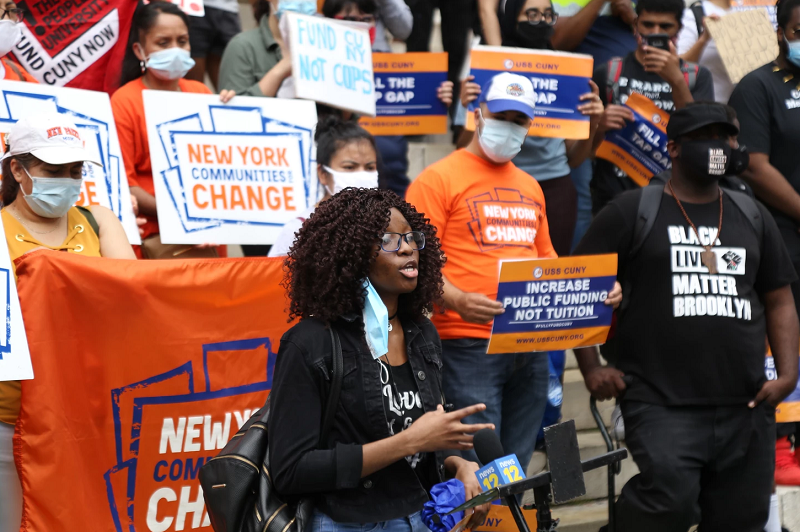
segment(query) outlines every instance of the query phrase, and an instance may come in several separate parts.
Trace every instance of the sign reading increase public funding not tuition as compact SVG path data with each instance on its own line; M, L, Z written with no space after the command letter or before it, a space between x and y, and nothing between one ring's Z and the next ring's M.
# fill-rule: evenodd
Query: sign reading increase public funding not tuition
M554 259L541 259L514 261L501 261L501 266L497 300L503 304L505 312L494 319L488 354L557 350L601 344L606 341L614 309L605 303L608 293L613 289L617 272L617 254L607 255L582 256Z
M161 238L163 242L177 244L273 244L286 221L303 213L309 203L315 201L317 189L316 173L311 170L314 153L312 131L316 123L316 110L312 101L238 97L224 106L215 95L144 91L144 98Z

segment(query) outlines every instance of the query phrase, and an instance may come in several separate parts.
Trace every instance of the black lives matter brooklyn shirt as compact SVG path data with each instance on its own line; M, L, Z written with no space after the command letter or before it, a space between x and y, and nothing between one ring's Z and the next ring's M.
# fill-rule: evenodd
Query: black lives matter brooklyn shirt
M619 341L619 369L635 378L635 383L626 394L626 399L665 405L712 405L745 404L753 398L765 380L766 323L762 295L789 284L797 277L774 221L763 206L759 206L765 221L763 238L760 244L755 228L729 197L723 195L723 221L721 234L717 235L719 201L703 204L684 204L687 213L698 229L699 239L685 219L672 196L665 193L653 228L637 254L628 258L641 190L624 193L599 213L576 250L575 255L618 253L620 262L620 282L631 289L624 293L628 307L620 314L616 333ZM703 246L714 241L718 274L710 274L700 259Z

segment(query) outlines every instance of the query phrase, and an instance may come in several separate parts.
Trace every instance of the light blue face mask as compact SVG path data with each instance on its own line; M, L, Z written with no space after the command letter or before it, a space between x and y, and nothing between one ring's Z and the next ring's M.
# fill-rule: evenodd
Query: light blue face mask
M24 199L34 213L45 218L59 218L65 215L78 199L80 195L82 179L32 177L24 167L23 168L32 181L32 192L27 195L21 187Z
M374 360L388 353L388 341L389 327L388 310L377 292L369 280L367 279L365 283L367 294L365 305L363 312L363 318L367 342L369 348Z
M293 12L305 15L314 16L318 10L315 2L306 0L279 0L278 6L276 10L276 16L279 20L284 12Z
M784 39L786 43L788 48L787 59L789 61L799 68L800 68L800 40L796 41L789 41L784 35Z
M487 157L495 163L506 163L513 159L521 150L522 145L528 133L528 129L512 122L483 118L479 109L480 116L483 125L479 133L479 143Z
M176 80L184 77L195 64L188 51L182 48L174 47L152 53L147 59L145 65L155 76L163 80Z

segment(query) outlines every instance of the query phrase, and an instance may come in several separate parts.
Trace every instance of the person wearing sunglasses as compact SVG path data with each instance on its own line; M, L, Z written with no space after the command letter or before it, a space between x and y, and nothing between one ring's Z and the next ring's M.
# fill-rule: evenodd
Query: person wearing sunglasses
M358 532L369 530L396 532L428 532L420 517L432 486L452 476L464 482L467 499L482 492L474 473L480 466L458 456L458 451L472 449L472 434L493 424L464 425L460 420L485 408L481 403L451 412L441 386L441 344L437 331L426 315L432 312L444 289L441 271L445 259L434 227L416 209L391 191L350 187L320 205L302 226L288 255L285 280L291 318L301 319L281 338L270 396L269 432L282 435L269 441L270 474L277 492L286 497L314 497L315 512L305 531ZM320 422L327 398L332 346L329 327L339 335L343 360L342 391L327 438L320 442ZM489 506L483 505L471 516L470 528L483 521Z
M8 55L22 38L22 29L21 25L24 17L24 10L18 8L14 2L8 1L0 0L0 70L0 79L16 81L39 83L33 76L32 76L18 63Z

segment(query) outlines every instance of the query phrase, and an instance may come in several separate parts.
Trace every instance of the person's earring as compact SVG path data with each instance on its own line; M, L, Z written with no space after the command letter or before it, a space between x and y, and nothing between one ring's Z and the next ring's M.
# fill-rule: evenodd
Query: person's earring
M146 69L145 66L145 62L143 61L139 61L141 72L144 73Z

